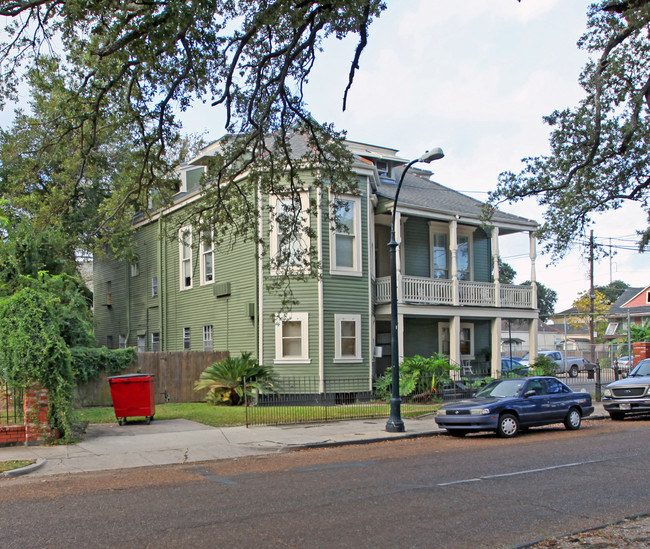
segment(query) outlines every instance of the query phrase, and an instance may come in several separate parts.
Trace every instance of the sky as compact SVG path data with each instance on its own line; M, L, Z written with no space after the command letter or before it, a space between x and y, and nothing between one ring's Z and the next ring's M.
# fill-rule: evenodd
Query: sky
M434 171L434 181L484 201L488 191L496 188L499 172L521 170L521 158L548 153L548 128L541 119L555 110L574 106L583 95L577 79L587 57L575 44L586 29L587 0L465 0L461 3L438 0L387 0L388 8L372 26L348 100L347 111L341 112L342 98L358 37L328 40L311 75L305 98L316 120L334 123L338 130L346 130L349 139L398 149L401 157L415 158L436 145L443 149L446 157L425 167ZM650 255L634 252L635 231L647 226L647 217L638 205L631 205L612 213L599 216L593 226L596 241L627 246L612 258L596 262L594 273L595 285L605 285L618 278L633 286L647 286ZM550 258L539 254L536 261L537 280L558 293L557 312L570 307L578 294L589 289L589 263L583 258L584 249L577 248L557 264L549 265ZM223 111L199 103L183 115L185 131L204 133L207 140L216 139L225 133ZM530 279L528 235L501 237L500 246L501 257L517 271L516 283ZM542 210L533 201L499 206L504 211L540 221Z
M496 189L498 174L504 171L520 172L522 158L548 153L549 128L541 118L557 109L575 106L583 95L577 79L588 56L575 45L586 29L587 0L466 0L461 3L437 0L387 0L388 8L370 29L368 46L363 52L345 113L341 108L350 65L358 38L328 40L311 76L306 99L313 115L321 122L333 122L338 130L346 130L349 139L398 149L401 157L414 158L437 145L443 149L446 157L426 167L434 171L433 180L480 200L487 200L487 191ZM639 206L631 205L611 214L599 216L593 226L596 242L626 246L612 258L596 262L594 270L595 285L604 285L619 278L634 287L650 284L647 274L650 257L634 251L635 231L644 228L648 220ZM584 249L577 248L554 266L538 245L536 264L537 280L558 293L556 311L568 309L580 293L589 289L589 268ZM502 237L499 248L503 259L517 270L516 283L531 279L531 266L527 234ZM221 115L207 107L197 107L185 116L185 129L207 133L209 139L223 135L223 123L213 124ZM541 221L542 211L534 201L498 206L506 212Z

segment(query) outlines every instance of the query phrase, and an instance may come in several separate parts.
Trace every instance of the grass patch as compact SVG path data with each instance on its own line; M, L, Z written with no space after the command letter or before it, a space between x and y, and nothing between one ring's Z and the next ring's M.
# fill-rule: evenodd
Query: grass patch
M154 420L179 419L186 419L215 427L224 427L245 425L245 408L241 406L217 406L207 403L168 403L156 405ZM75 417L79 422L100 423L110 423L117 422L113 407L89 407L75 410ZM144 419L144 416L140 418L136 417L133 420Z
M251 424L277 424L377 417L389 417L389 404L381 402L367 405L333 406L325 408L317 406L271 407L250 407L249 411ZM222 406L205 403L168 403L156 405L154 420L177 419L185 419L215 427L243 426L246 422L246 410L244 406ZM117 423L113 407L89 407L75 410L75 417L76 422L101 423ZM423 405L404 404L402 408L402 417L413 418L435 412L441 404ZM145 419L142 417L133 420Z
M16 460L0 461L0 473L4 473L4 472L25 467L32 464L36 462L36 459L27 459L23 460Z

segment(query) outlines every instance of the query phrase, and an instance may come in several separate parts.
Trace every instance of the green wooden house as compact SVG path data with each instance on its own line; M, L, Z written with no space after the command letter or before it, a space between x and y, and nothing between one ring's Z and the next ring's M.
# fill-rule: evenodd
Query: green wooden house
M314 200L318 207L301 221L310 227L297 245L317 255L318 275L293 283L292 289L299 303L284 312L278 295L268 290L266 282L275 274L254 242L236 241L216 246L193 225L174 226L179 214L199 195L204 159L211 154L211 147L181 169L182 186L169 209L134 220L137 263L127 264L108 259L94 261L94 303L96 344L111 347L135 346L138 351L180 351L223 350L235 355L247 350L282 376L312 376L321 382L343 378L362 380L369 390L373 379L390 365L389 235L396 185L406 161L393 149L348 141L358 182L358 195L332 197L312 187L299 192L303 206ZM498 284L499 237L519 231L530 234L531 280L535 281L535 222L495 210L489 229L481 225L481 202L431 181L431 173L412 168L406 175L400 196L397 215L399 335L401 357L443 352L468 373L497 374L500 367L501 319L515 318L528 320L532 346L535 340L537 321L535 287ZM273 257L282 245L274 220L259 214L259 235L268 240L268 253ZM272 196L262 198L281 210L282 199ZM340 222L334 225L329 214L337 207Z

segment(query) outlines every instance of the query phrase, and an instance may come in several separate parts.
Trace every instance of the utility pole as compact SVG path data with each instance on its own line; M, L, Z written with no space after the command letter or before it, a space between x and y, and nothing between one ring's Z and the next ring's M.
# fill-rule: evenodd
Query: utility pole
M595 310L594 268L594 241L593 230L590 231L590 249L589 253L590 271L590 303L589 326L590 337L591 357L591 362L597 365L595 367L596 374L595 393L596 401L601 402L601 385L600 366L596 363L595 352L594 322Z

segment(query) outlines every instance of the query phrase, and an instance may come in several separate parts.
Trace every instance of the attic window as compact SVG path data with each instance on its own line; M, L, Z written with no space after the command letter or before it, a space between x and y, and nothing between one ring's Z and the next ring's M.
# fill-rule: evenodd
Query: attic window
M390 167L388 163L388 162L381 160L376 160L375 165L380 176L385 176L390 178L391 174L390 171Z
M649 305L650 303L650 291L648 291L646 295L646 301Z

